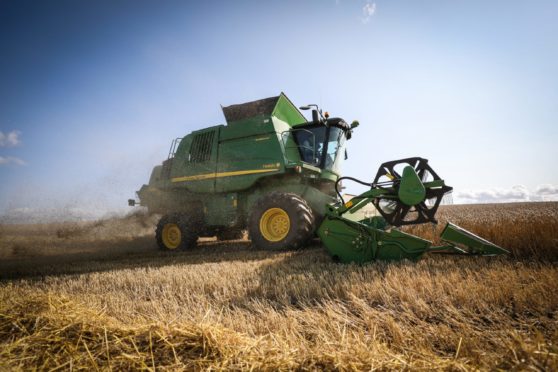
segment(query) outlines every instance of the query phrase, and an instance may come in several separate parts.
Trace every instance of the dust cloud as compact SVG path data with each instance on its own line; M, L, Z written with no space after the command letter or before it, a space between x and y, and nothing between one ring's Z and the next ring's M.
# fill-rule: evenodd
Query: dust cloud
M71 255L79 253L89 253L103 251L103 245L107 249L117 250L122 248L122 243L130 243L144 237L152 238L157 220L159 216L149 214L142 210L137 210L122 217L116 217L87 221L38 223L32 224L0 224L0 259L11 259L66 255Z

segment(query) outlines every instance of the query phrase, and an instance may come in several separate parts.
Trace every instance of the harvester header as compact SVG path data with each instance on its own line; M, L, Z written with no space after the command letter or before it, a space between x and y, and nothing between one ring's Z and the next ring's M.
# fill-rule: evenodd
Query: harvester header
M336 184L336 191L340 181L347 179L369 186L369 190L345 203L339 193L342 203L337 206L329 206L324 219L318 230L319 237L335 259L344 262L364 262L376 260L396 260L405 259L416 260L428 252L441 252L468 255L493 255L509 253L504 249L483 239L468 231L448 222L441 235L441 240L446 244L435 246L429 241L398 230L397 227L425 223L437 223L435 216L444 196L452 191L429 165L427 159L414 157L382 163L372 183L363 182L350 177L340 177ZM354 213L371 202L381 215L356 221L345 216Z

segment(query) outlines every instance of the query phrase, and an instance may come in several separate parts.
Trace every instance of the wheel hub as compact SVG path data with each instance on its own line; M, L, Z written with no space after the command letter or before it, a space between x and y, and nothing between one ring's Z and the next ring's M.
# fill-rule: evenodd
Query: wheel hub
M177 224L171 223L167 223L163 228L162 235L162 239L165 246L169 249L176 249L180 244L182 240L181 231Z
M287 237L290 229L290 219L287 212L280 208L270 208L264 212L260 220L260 231L263 237L269 241L274 242L280 241Z

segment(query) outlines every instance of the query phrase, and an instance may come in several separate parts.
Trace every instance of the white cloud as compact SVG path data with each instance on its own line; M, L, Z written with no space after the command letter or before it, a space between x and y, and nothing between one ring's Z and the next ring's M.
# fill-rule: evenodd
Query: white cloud
M0 147L13 147L17 146L21 144L20 135L22 133L16 130L12 131L7 133L0 131Z
M367 2L362 9L363 18L361 19L363 23L368 23L373 15L375 14L376 8L376 3Z
M536 194L541 196L550 195L558 195L558 186L549 184L542 184L544 185L539 185L536 189Z
M558 186L547 184L537 186L534 191L529 190L525 185L516 185L510 188L493 188L481 190L472 190L458 191L453 193L453 197L456 203L494 203L517 202L542 201L558 201Z
M21 159L16 157L12 157L10 156L6 157L0 156L0 166L4 165L8 165L12 164L14 165L21 166L27 164Z

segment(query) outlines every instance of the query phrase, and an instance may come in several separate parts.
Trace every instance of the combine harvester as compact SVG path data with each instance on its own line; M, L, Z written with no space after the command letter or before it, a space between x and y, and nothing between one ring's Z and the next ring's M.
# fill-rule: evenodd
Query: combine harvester
M441 235L444 246L432 246L431 242L398 230L399 226L426 223L436 223L435 215L444 195L452 190L429 165L427 160L417 157L388 162L381 165L372 183L367 183L348 177L340 177L340 165L347 158L346 143L359 123L355 121L349 125L342 118L331 118L315 105L302 106L302 110L312 109L312 121L308 121L282 92L279 96L222 108L227 124L201 129L173 141L167 159L153 169L148 185L143 185L138 192L139 205L147 207L149 212L162 214L156 230L157 243L162 250L188 249L194 246L199 236L216 236L222 240L239 238L246 228L254 245L264 249L298 248L304 245L317 234L335 259L342 262L363 262L381 260L419 259L424 253L445 251L458 254L489 255L503 254L507 251L449 222ZM339 191L343 179L355 181L370 187L367 191L345 203ZM358 220L355 212L372 202L381 215ZM135 206L138 201L131 199L128 205Z

